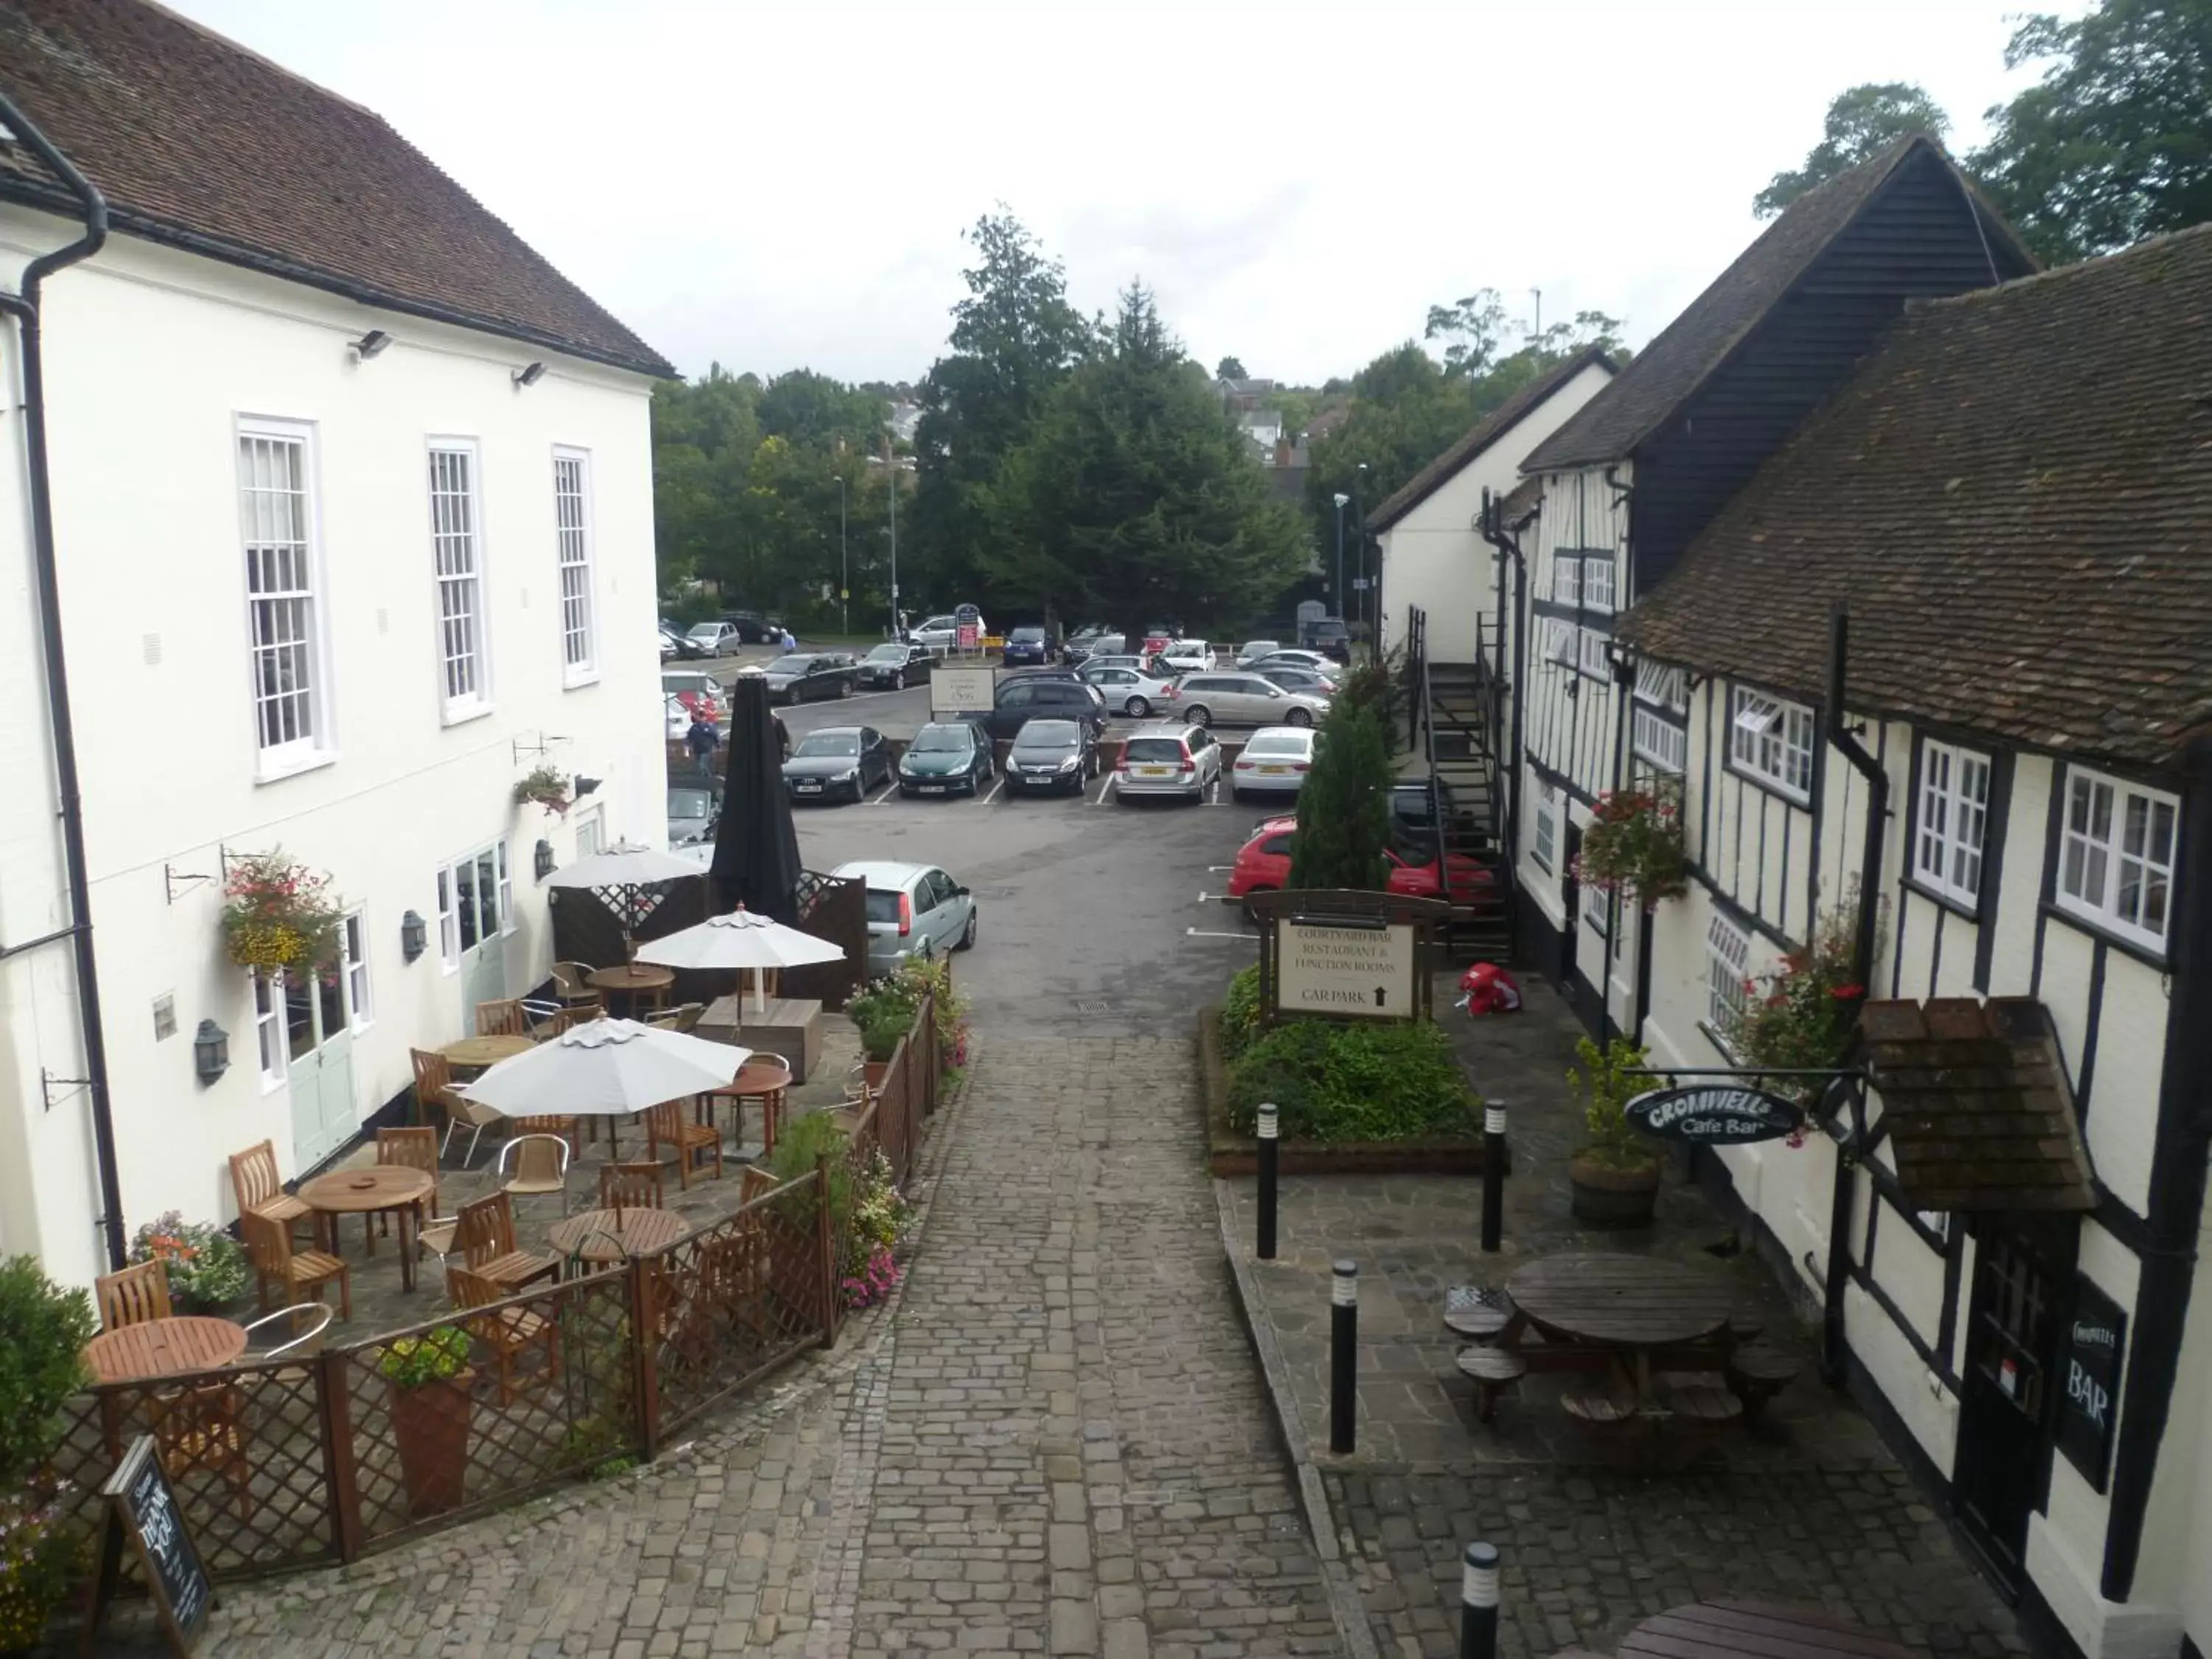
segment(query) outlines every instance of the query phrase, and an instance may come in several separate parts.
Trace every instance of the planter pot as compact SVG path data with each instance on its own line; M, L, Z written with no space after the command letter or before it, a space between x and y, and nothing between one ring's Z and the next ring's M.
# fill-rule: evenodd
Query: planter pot
M1577 1156L1570 1161L1572 1215L1579 1221L1590 1227L1623 1229L1650 1226L1662 1176L1657 1164L1623 1170Z
M864 1062L866 1084L872 1094L880 1088L883 1079L890 1070L890 1060L878 1060L871 1059Z
M464 1500L472 1405L470 1389L474 1372L465 1370L453 1377L407 1389L390 1387L390 1413L411 1516L422 1516L459 1507Z

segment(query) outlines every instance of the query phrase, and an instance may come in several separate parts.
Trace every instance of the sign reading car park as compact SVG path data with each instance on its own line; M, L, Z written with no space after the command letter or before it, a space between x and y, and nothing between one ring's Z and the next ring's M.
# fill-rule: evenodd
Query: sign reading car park
M1656 1090L1639 1095L1626 1102L1623 1113L1632 1127L1656 1137L1697 1145L1744 1145L1788 1136L1800 1126L1801 1114L1795 1104L1771 1093L1735 1085L1698 1085Z
M1350 926L1290 919L1279 923L1276 1006L1281 1013L1318 1014L1381 1020L1407 1020L1415 1017L1414 980L1419 953L1413 926Z
M933 716L956 717L993 713L995 702L996 670L988 666L954 667L940 665L930 678L930 707Z

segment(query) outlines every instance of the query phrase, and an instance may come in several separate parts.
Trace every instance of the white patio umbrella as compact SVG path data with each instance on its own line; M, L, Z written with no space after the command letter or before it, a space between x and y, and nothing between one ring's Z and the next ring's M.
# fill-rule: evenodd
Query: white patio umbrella
M749 1049L623 1019L604 1018L579 1024L532 1049L493 1066L457 1091L466 1097L510 1116L557 1115L619 1117L630 1115L671 1100L727 1085L750 1055Z
M626 947L631 933L653 907L640 908L636 900L640 889L674 880L702 876L700 865L659 849L625 843L619 843L554 872L546 880L552 886L587 889L604 895L612 894L623 926Z
M730 914L720 915L640 947L638 961L680 969L750 969L753 975L755 1011L765 1008L762 975L766 970L841 960L845 953L842 947L741 907Z

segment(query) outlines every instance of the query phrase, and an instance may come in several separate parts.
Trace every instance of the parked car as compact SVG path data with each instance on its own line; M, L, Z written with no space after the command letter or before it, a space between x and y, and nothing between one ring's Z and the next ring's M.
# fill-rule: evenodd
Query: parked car
M1087 678L1093 672L1111 667L1127 668L1149 672L1148 659L1139 655L1121 653L1095 653L1081 666L1078 672ZM1164 678L1171 677L1156 675L1152 677Z
M1030 664L1041 665L1051 660L1053 653L1046 630L1042 627L1024 625L1014 628L1006 635L1002 650L1002 661L1006 666Z
M996 688L993 712L969 717L991 738L1011 738L1031 719L1040 717L1079 720L1092 727L1094 733L1103 729L1107 719L1107 705L1097 690L1075 678L1060 678L1054 677L1067 671L1050 671L1042 673L1027 673L1003 681Z
M1099 641L1108 637L1103 629L1096 625L1090 625L1077 630L1065 638L1060 647L1060 659L1070 665L1081 665L1100 649Z
M780 641L783 630L781 623L750 611L733 611L722 613L721 620L735 630L738 640L744 643L772 643Z
M1323 618L1301 627L1300 645L1307 648L1324 653L1335 661L1349 664L1351 634L1347 624L1340 618Z
M690 711L678 696L666 695L665 698L665 736L669 741L680 742L688 737L692 722Z
M1310 770L1320 736L1312 727L1279 726L1264 728L1253 733L1231 766L1230 776L1232 800L1240 800L1248 793L1298 793Z
M901 795L941 794L962 790L973 795L994 775L994 747L978 724L966 720L925 724L910 742L896 767Z
M674 660L691 660L703 658L711 653L690 640L684 632L672 623L663 623L659 628L659 656L664 663Z
M1236 656L1236 666L1241 669L1249 669L1261 659L1268 656L1282 648L1279 641L1273 640L1252 640L1245 642L1238 650Z
M1251 671L1262 672L1277 668L1299 668L1316 672L1330 672L1335 665L1322 653L1297 648L1279 648L1247 665Z
M1166 794L1202 801L1207 787L1219 779L1222 769L1221 750L1210 731L1205 726L1161 723L1140 728L1126 738L1113 782L1117 797L1126 799L1142 794Z
M1297 821L1291 815L1261 821L1234 860L1226 891L1230 898L1242 900L1255 893L1283 889L1290 879ZM1432 898L1440 896L1438 877L1433 864L1413 863L1399 849L1385 849L1387 890L1403 896ZM1470 902L1495 886L1492 872L1475 860L1455 854L1448 860L1455 902Z
M867 726L823 728L803 737L781 769L789 792L795 801L863 800L874 786L891 781L894 763L882 732Z
M1261 677L1287 691L1326 698L1333 697L1337 689L1336 679L1314 670L1284 666L1262 668L1256 671Z
M1081 720L1048 718L1030 720L1015 736L1005 766L1009 793L1080 793L1098 770L1097 732L1090 723Z
M954 649L957 643L958 622L951 612L930 617L909 630L909 640L940 653ZM988 627L979 613L975 624L978 642L988 634Z
M1244 673L1200 673L1186 675L1168 690L1168 706L1172 713L1194 725L1206 726L1214 724L1311 726L1328 712L1327 698L1287 691L1261 676Z
M860 660L855 672L855 683L865 687L903 690L910 682L928 678L933 659L927 647L909 642L889 642L875 647Z
M1098 691L1108 708L1137 719L1146 719L1164 705L1173 681L1140 672L1135 665L1118 665L1130 659L1121 659L1114 665L1085 667L1082 679Z
M704 714L710 722L718 721L727 714L722 704L722 687L710 674L696 670L664 669L661 678L664 694L678 697L688 709Z
M836 878L863 880L868 933L868 971L872 977L894 973L910 957L929 958L947 951L969 949L975 943L979 918L973 894L939 867L912 864L863 860L843 863L830 873Z
M840 664L834 656L824 653L802 653L779 658L763 668L771 703L795 703L806 701L842 697L850 695L855 671L850 664Z
M711 656L723 654L741 641L742 636L733 625L725 621L710 621L696 623L687 631L686 637L702 655Z
M1437 841L1437 822L1449 824L1456 819L1456 805L1449 784L1442 779L1408 778L1394 784L1389 795L1393 836L1418 858L1432 855Z
M1147 626L1142 643L1142 651L1148 655L1156 655L1167 650L1179 636L1180 630L1163 623L1154 623Z
M721 781L707 773L671 775L667 789L668 845L672 848L709 843L714 836L722 800Z
M1175 673L1188 673L1206 671L1215 666L1212 650L1207 641L1201 640L1178 640L1155 653L1162 665Z

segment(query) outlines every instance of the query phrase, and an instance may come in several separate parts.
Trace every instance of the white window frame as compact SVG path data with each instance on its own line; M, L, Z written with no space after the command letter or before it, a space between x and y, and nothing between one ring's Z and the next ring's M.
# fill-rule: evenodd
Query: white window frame
M437 915L441 961L444 973L451 974L459 970L460 953L454 868L459 860L439 867L435 878Z
M289 1041L283 971L257 969L247 971L249 1005L252 1012L257 1051L258 1071L264 1092L283 1086L288 1076Z
M356 908L342 916L340 930L340 969L343 981L349 1030L358 1032L374 1024L374 1011L368 956L368 934L363 910Z
M1611 660L1607 653L1608 635L1593 629L1580 629L1577 649L1578 666L1583 675L1609 684L1613 674Z
M496 897L499 907L500 933L502 937L512 936L517 930L507 841L501 839L494 847L496 877Z
M466 867L471 879L465 884L476 912L475 944L465 948L478 949L489 939L511 937L518 929L514 912L512 875L507 841L503 840L477 846L441 864L435 873L441 957L446 973L458 971L463 952L460 872ZM492 900L497 909L494 927L485 928L482 915L483 888L479 878L481 862L489 857L493 864Z
M1921 748L1919 786L1913 821L1913 876L1917 884L1972 910L1978 907L1992 769L1990 757L1957 745L1923 738Z
M336 758L331 709L327 607L318 488L319 462L313 425L296 421L242 416L236 419L234 453L246 615L247 661L258 781L269 781L327 763ZM293 493L256 485L250 459L255 445L282 446L296 452L299 471L295 520L289 536L277 535L274 495ZM289 656L294 677L305 677L305 687L268 695L268 673L279 653ZM280 726L305 727L294 736L268 742L271 720ZM289 550L290 568L280 576L276 567ZM263 574L273 579L268 587L256 586Z
M1584 556L1582 562L1582 604L1584 609L1610 613L1616 609L1615 566L1610 551Z
M1684 775L1686 769L1687 732L1685 727L1667 720L1652 707L1636 706L1632 708L1632 748L1634 757L1645 763L1661 775Z
M1681 666L1664 664L1648 659L1639 659L1636 664L1635 696L1638 700L1686 715L1688 708L1687 671Z
M436 437L428 442L426 468L433 559L434 614L438 647L439 686L443 721L449 726L489 714L493 708L481 451L474 438ZM456 466L463 472L463 489L452 488Z
M2166 949L2179 842L2180 804L2174 795L2081 767L2068 766L2063 775L2055 893L2057 908L2124 940L2162 954ZM2158 894L2154 922L2147 922L2153 893Z
M1558 866L1558 791L1549 783L1538 779L1535 782L1530 853L1534 861L1547 872L1555 872Z
M1581 559L1579 554L1564 554L1554 552L1553 562L1553 601L1562 605L1578 606L1582 602Z
M554 500L556 513L556 567L564 688L571 689L597 682L599 678L594 536L590 451L567 446L556 446L553 451Z
M1544 659L1559 667L1571 669L1577 665L1577 630L1574 623L1559 618L1546 618L1543 654Z
M1731 688L1729 757L1731 769L1757 780L1798 803L1809 802L1813 762L1814 723L1812 710L1802 705L1769 697L1739 684Z
M604 850L606 845L603 805L595 805L577 814L574 821L575 857L580 860Z
M1707 968L1707 1024L1717 1036L1724 1038L1729 1019L1745 1011L1750 994L1747 988L1751 939L1748 932L1717 910L1709 923L1706 942Z
M1578 889L1581 902L1582 921L1601 937L1609 937L1610 892L1595 884L1584 884Z

